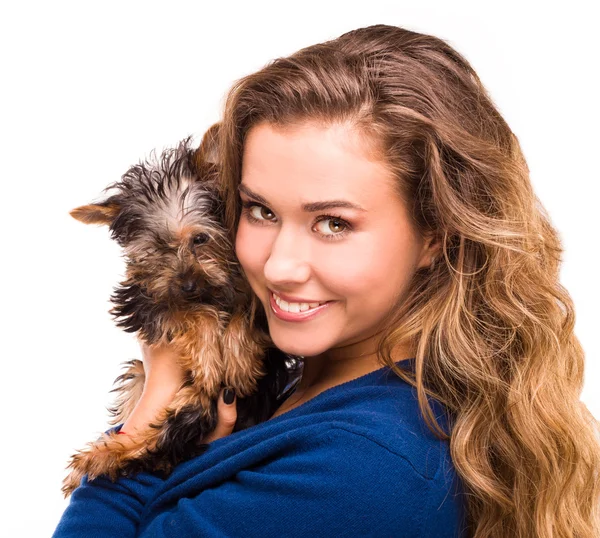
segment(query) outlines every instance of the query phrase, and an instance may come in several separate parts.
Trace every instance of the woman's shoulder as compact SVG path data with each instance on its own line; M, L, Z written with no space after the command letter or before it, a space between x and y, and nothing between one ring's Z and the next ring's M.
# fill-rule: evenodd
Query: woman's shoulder
M288 535L313 535L321 529L329 529L333 535L343 535L351 524L358 535L453 536L461 525L461 490L449 457L448 443L435 438L420 418L414 389L394 374L383 369L327 390L301 405L275 418L211 442L204 454L178 465L169 477L163 479L144 473L134 477L121 479L116 486L99 481L96 486L85 484L86 490L113 495L115 486L124 497L139 499L141 528L152 534L156 528L174 524L196 529L213 527L224 535L237 535L250 523L259 529L272 528L285 519ZM235 517L228 517L224 505L236 506ZM296 532L289 534L289 524Z
M361 514L367 529L380 524L371 520L366 513L381 510L390 515L380 536L394 529L415 529L406 536L428 535L445 536L458 525L461 504L454 471L448 455L448 443L434 437L417 415L418 405L411 387L399 379L379 371L327 390L305 403L273 419L214 441L203 455L178 466L168 480L155 491L146 509L154 514L178 501L182 496L233 500L240 506L248 505L250 512L256 508L258 492L268 492L270 501L259 503L263 512L273 504L273 517L282 510L277 499L291 499L300 507L305 499L311 500L305 509L322 515L324 506L343 508L344 513Z
M349 451L354 450L363 460L370 453L404 460L416 474L427 480L433 480L441 472L447 472L451 465L448 442L440 439L431 432L422 418L415 389L395 374L391 369L385 367L326 390L305 403L269 420L213 441L202 455L179 465L174 472L175 479L208 472L217 479L253 465L260 465L275 459L293 459L296 454L320 450L325 442L330 445L338 444L350 456ZM434 412L442 427L446 426L443 406L430 398ZM370 463L365 459L364 465Z
M261 425L266 427L264 433L278 431L281 427L288 435L297 435L301 438L334 429L338 432L346 432L346 442L357 437L361 437L408 461L417 473L429 480L434 477L449 454L449 443L436 437L427 426L420 411L416 389L397 376L390 368L384 367L370 373L327 390L305 403ZM447 432L447 421L446 410L442 404L430 398L431 407L441 427Z

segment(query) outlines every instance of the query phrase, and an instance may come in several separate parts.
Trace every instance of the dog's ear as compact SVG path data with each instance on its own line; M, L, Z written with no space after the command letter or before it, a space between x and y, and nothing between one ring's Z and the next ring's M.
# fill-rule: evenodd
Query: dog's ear
M220 160L219 155L219 138L220 122L217 122L210 127L205 133L198 148L195 153L196 166L199 168L203 168L207 165L218 165Z
M86 224L91 224L110 225L118 215L121 209L120 204L113 199L103 202L85 205L75 208L68 213L77 220Z

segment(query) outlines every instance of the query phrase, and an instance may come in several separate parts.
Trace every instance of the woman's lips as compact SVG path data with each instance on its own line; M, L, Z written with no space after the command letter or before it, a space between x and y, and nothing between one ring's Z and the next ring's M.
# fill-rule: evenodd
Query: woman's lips
M269 289L269 296L271 308L276 317L285 321L305 321L314 318L330 307L335 301L329 301L317 307L301 312L288 312L280 308L274 299L273 292Z

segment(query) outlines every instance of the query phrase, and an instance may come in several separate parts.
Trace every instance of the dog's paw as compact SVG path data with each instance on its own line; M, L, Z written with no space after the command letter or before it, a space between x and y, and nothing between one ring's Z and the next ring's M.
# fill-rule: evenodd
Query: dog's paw
M120 476L124 476L130 462L143 455L147 449L146 443L141 439L128 436L122 436L112 433L104 434L96 441L88 444L86 448L77 452L72 456L66 470L71 470L63 482L62 491L66 498L74 489L79 486L84 475L87 475L89 481L101 475L106 475L113 483Z

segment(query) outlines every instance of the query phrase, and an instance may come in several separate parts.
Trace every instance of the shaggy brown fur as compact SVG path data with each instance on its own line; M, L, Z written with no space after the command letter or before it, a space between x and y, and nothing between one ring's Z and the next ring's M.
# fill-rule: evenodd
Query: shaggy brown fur
M75 208L70 214L84 223L107 225L113 238L123 247L126 261L126 277L111 297L114 306L110 311L119 326L150 346L166 343L175 351L187 377L172 403L144 433L136 436L106 433L73 456L68 466L72 470L64 481L62 490L67 497L79 484L85 474L91 480L102 474L115 481L119 476L144 470L167 473L179 462L201 453L207 447L201 441L216 426L216 400L223 385L235 390L240 409L236 431L265 419L274 411L282 384L289 382L282 356L271 350L270 365L264 360L270 340L265 330L255 323L250 314L253 297L237 262L223 222L222 203L217 193L216 126L206 133L198 150L191 151L188 137L177 148L165 151L160 157L132 167L122 178L105 189L117 191L103 201ZM144 382L144 369L140 360L128 361L126 372L117 378L117 400L111 411L114 425L125 421L140 398ZM261 378L267 379L260 391L258 382Z

